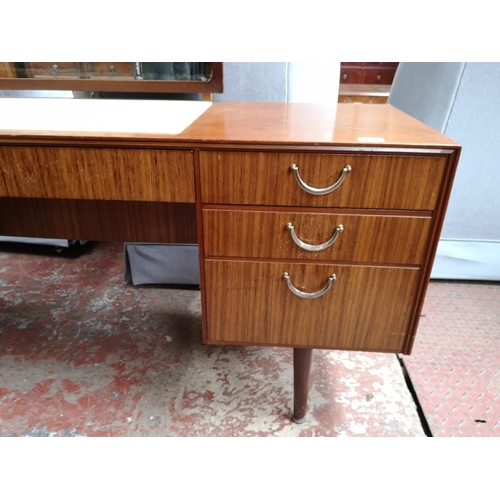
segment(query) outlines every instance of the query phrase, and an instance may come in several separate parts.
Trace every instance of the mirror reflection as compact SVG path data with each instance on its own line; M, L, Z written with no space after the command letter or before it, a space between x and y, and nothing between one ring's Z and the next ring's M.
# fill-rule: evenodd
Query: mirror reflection
M0 63L0 78L63 79L110 79L137 81L151 80L156 81L188 81L207 82L212 79L213 72L211 63L199 62L11 62Z

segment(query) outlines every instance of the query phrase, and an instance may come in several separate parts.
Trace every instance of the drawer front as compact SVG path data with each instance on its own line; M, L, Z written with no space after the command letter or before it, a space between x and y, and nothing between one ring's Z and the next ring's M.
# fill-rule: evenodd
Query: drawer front
M419 271L415 269L328 265L320 264L302 264L207 260L205 264L208 331L208 341L215 343L232 342L250 344L284 345L304 347L401 352L405 345L417 290ZM337 277L328 291L318 298L306 299L297 296L290 290L283 273L288 273L292 285L299 291L310 293L323 290L333 272Z
M111 78L134 78L134 66L132 62L93 62L89 63L85 63L87 77L95 78L93 77L104 78L108 77Z
M363 77L363 83L368 84L391 85L393 81L395 74L395 69L365 69Z
M203 209L203 216L205 257L243 257L273 259L302 259L318 261L334 261L399 264L421 264L428 240L431 223L430 217L414 217L386 215L354 215L342 213L330 214L288 212ZM328 245L328 247L320 250L317 245Z
M26 64L26 70L28 78L35 78L39 77L48 78L81 78L82 72L80 63L76 62L30 62Z
M361 84L363 79L363 69L354 69L350 68L348 69L342 69L340 73L340 83L349 84Z
M320 207L337 207L422 210L433 210L437 203L447 158L438 156L384 156L289 153L260 153L209 151L201 151L200 156L201 190L203 203ZM297 172L304 183L315 188L328 188L341 180L343 173L345 178L338 188L329 194L317 195L308 193L298 183L295 172L291 170L292 163L298 167ZM343 169L350 165L351 171L345 174Z
M169 151L159 150L88 148L0 147L0 197L113 200L187 202L195 202L193 155L191 151Z

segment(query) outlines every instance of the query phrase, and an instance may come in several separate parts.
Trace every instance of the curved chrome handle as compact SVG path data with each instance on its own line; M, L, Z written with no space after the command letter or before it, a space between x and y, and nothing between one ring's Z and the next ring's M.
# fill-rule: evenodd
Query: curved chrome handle
M343 182L347 174L352 171L352 167L349 165L343 168L343 171L338 181L332 185L328 187L324 188L315 188L305 183L301 178L299 174L299 169L297 165L293 164L290 166L290 170L294 172L296 180L300 187L304 190L310 194L315 195L325 195L330 193L337 189Z
M286 281L289 288L294 294L301 298L308 299L312 299L320 297L326 293L330 288L332 284L336 279L336 275L332 274L328 279L328 283L326 284L324 288L316 292L310 293L302 292L296 288L294 286L291 282L289 274L286 271L283 275L283 277Z
M337 227L331 239L324 243L319 245L312 245L305 243L299 239L295 231L295 229L292 223L287 223L286 229L290 230L293 239L296 244L301 248L307 251L314 252L320 251L324 250L332 245L336 240L339 235L344 229L343 225L341 224Z

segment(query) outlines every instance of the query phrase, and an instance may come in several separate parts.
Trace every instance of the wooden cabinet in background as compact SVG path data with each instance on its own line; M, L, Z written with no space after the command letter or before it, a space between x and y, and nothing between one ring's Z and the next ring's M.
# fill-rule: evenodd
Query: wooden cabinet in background
M25 70L28 78L81 78L82 74L81 63L75 62L29 62L25 64Z
M15 78L16 76L16 72L14 63L10 62L0 62L0 75L5 75L6 78Z
M340 84L368 84L391 85L399 62L341 62Z

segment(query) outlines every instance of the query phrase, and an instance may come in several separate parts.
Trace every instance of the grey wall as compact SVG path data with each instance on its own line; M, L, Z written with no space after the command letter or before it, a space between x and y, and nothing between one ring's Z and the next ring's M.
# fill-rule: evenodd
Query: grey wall
M464 70L451 114L445 129L445 134L462 144L463 148L442 233L442 238L451 238L481 240L500 240L500 63L467 63Z
M313 102L336 103L338 98L338 89L340 66L340 62L316 63L284 62L232 62L224 64L224 94L213 94L213 101L246 101L305 102Z
M417 119L439 131L444 133L447 125L449 116L452 110L465 66L464 62L452 63L409 63L401 62L391 89L389 100L390 104L404 111Z
M459 279L500 280L500 91L500 63L400 63L394 81L389 100L391 104L444 133L462 145L462 151L432 272L432 278Z
M213 101L287 101L287 63L283 62L230 62L224 64L224 94L213 94Z

